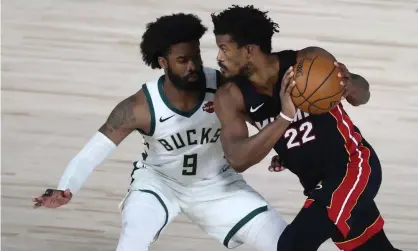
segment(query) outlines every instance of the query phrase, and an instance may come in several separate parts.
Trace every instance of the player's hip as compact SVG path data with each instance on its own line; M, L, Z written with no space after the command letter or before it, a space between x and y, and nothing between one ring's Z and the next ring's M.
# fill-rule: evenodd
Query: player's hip
M337 168L331 173L319 182L314 189L306 191L308 198L306 206L315 201L327 208L329 218L333 221L345 236L350 229L350 221L353 217L353 213L363 208L367 208L374 203L373 201L379 190L381 183L382 177L380 164L373 150L367 149L362 149L363 159L357 162L351 162L345 165L345 168Z
M220 165L216 168L208 169L206 172L191 176L192 175L182 175L181 169L166 169L141 163L137 163L132 173L131 189L136 189L142 187L146 184L154 184L153 180L158 180L158 182L163 184L179 194L193 196L199 193L207 193L204 191L213 190L211 191L222 189L222 187L227 186L237 181L243 181L243 176L231 168L227 165Z

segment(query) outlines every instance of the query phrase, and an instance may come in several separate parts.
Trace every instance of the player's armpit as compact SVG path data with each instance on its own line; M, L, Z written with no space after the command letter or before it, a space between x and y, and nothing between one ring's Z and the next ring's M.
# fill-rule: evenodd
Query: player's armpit
M221 122L221 140L226 158L232 168L239 172L242 172L261 161L270 151L283 134L290 123L279 117L275 122L271 123L255 135L248 137L248 129L245 120L245 110L244 103L241 92L235 84L227 84L218 89L215 98L214 107L217 115Z
M150 116L148 110L148 105L145 99L145 96L142 90L137 93L129 97L122 101L117 104L109 115L106 121L98 130L107 137L114 143L118 146L134 129L141 129L145 131L149 126Z

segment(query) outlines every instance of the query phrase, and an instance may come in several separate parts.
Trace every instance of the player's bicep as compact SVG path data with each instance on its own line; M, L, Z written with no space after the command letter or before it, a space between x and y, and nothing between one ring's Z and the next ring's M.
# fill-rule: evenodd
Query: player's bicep
M248 138L248 128L245 119L244 115L239 104L237 104L237 100L229 88L223 88L219 89L216 95L214 105L216 113L221 123L221 140L225 148L237 141Z
M105 123L100 127L99 131L102 133L117 145L121 143L137 126L138 122L139 122L135 112L137 104L137 95L133 95L118 103L113 109L109 115Z

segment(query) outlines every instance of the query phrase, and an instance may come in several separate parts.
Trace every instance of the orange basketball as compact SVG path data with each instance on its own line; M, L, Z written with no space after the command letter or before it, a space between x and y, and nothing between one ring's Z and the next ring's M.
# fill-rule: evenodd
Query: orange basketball
M335 59L330 55L312 53L300 59L299 59L294 68L294 78L296 84L291 93L292 99L296 107L305 112L312 114L319 114L326 113L337 105L341 100L344 88L340 83L341 80L338 76L339 69L334 65Z

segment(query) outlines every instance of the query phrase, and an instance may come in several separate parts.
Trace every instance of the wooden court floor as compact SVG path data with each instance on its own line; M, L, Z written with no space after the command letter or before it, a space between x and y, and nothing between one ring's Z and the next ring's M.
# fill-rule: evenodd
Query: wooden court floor
M108 251L115 250L120 228L120 216L117 206L128 187L132 161L139 157L142 149L141 136L132 134L105 163L96 169L81 192L69 205L56 210L32 209L31 198L56 185L67 163L81 148L100 125L117 102L138 90L145 81L162 73L146 68L141 61L138 46L145 24L160 15L181 11L193 12L202 18L209 30L202 40L202 51L205 65L216 67L216 50L210 17L210 12L219 11L233 3L248 4L256 1L213 0L209 1L127 0L2 0L1 55L2 158L1 163L1 226L2 250L13 251L93 250ZM322 46L330 51L352 71L362 74L371 82L371 100L366 106L357 108L346 106L349 114L379 154L383 167L383 183L377 201L386 222L386 232L393 243L404 250L418 250L418 24L418 1L414 0L260 0L256 5L268 11L281 27L281 33L275 36L273 43L276 50L292 48L296 49L311 45ZM269 157L245 174L248 182L267 198L287 220L291 221L303 203L304 198L298 180L288 172L272 174L267 171ZM180 215L150 250L226 250L223 246L207 236L187 219ZM319 250L337 250L331 243L327 242ZM245 245L236 250L250 250Z

